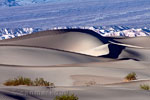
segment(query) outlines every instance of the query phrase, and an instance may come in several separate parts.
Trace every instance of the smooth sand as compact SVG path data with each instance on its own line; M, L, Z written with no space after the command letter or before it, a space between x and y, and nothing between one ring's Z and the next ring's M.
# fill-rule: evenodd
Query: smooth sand
M7 80L18 76L29 77L33 79L41 77L48 81L52 82L57 86L51 91L60 92L64 92L69 91L78 95L80 100L139 100L143 99L148 100L150 95L149 92L141 90L140 87L141 84L149 84L150 80L150 74L149 70L150 60L149 37L127 38L118 39L114 38L109 38L103 37L91 31L87 30L60 30L56 31L50 31L40 32L12 39L0 41L0 92L0 100L49 100L53 100L55 95L48 94L51 88L43 87L29 87L25 86L13 87L7 87L2 84ZM131 72L136 72L138 80L131 82L124 82L124 77ZM28 93L31 95L26 95ZM111 43L111 41L115 43Z

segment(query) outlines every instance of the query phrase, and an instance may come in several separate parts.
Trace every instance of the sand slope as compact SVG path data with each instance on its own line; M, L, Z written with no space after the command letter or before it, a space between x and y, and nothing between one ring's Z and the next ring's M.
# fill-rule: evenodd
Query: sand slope
M60 61L61 63L59 64L68 64L77 63L92 62L93 60L88 60L84 57L85 60L82 59L82 57L71 57L67 56L69 52L69 55L72 55L71 53L77 53L73 56L82 54L82 56L87 55L91 58L90 56L96 56L94 61L98 61L101 59L113 58L114 59L131 59L145 61L149 61L150 59L149 57L150 45L147 43L150 42L150 37L146 37L126 38L113 38L103 37L100 35L94 32L89 30L75 29L66 29L68 30L63 30L45 31L27 35L12 39L4 40L0 41L0 46L1 51L5 51L6 52L1 52L1 59L2 64L7 64L8 61L8 65L11 65L11 59L12 61L14 66L16 62L14 62L12 57L14 57L19 64L19 62L24 62L24 64L33 59L35 59L31 62L35 63L30 65L38 65L40 60L41 66L43 63L43 66L47 65L58 65ZM23 57L24 55L24 59L21 61L18 60ZM15 50L10 50L10 46L11 48L15 48ZM67 62L63 63L67 58L68 60ZM54 57L55 59L57 55L57 59L52 60ZM63 51L63 56L61 53L61 58L60 55L60 51L62 54ZM39 57L43 54L44 52L44 56ZM101 58L97 58L98 56L99 57L102 56ZM33 49L31 50L26 50L28 49ZM4 57L6 58L4 62ZM66 59L64 60L64 61L61 59ZM33 51L33 53L30 52ZM31 56L26 56L29 55ZM29 60L24 60L27 59ZM31 64L26 64L29 65Z
M133 46L143 47L146 48L150 48L150 43L149 45L150 39L150 37L148 36L144 37L137 37L123 38L118 39L120 38L116 39L118 38L115 39L115 37L113 40L120 43L121 44L125 44Z
M0 44L6 44L23 45L34 46L43 47L59 49L69 51L77 52L92 49L90 48L95 48L95 47L103 45L105 41L108 41L105 38L101 37L96 33L92 31L86 30L80 30L74 29L76 30L64 30L48 31L38 32L34 34L31 34L24 36L12 39L6 40L4 40L0 41Z
M100 61L100 59L95 57L91 57L89 56L83 55L72 53L62 51L51 49L38 48L32 47L14 46L0 46L0 64L8 65L12 65L29 66L48 66L64 64L84 63L91 62L96 62Z
M45 31L16 38L7 40L0 41L0 99L15 100L13 99L24 100L53 100L54 96L47 95L47 91L51 88L41 87L28 87L24 86L14 87L7 87L3 86L3 83L10 78L14 78L18 76L29 77L32 79L39 77L41 77L48 81L53 82L57 87L53 91L69 91L74 93L78 95L81 100L99 100L100 98L104 100L139 100L143 99L148 100L149 96L148 92L143 91L139 89L140 84L148 84L150 79L149 65L150 57L150 45L148 44L150 41L149 37L125 38L103 37L92 31L86 30L79 30L65 30ZM131 72L137 73L138 81L127 83L123 81L125 76ZM25 95L29 90L34 92L38 91L44 93L41 95ZM90 86L95 85L97 86Z

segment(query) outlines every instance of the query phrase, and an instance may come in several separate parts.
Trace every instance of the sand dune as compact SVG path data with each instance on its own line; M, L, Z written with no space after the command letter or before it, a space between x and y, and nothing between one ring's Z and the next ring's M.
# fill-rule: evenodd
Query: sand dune
M150 52L150 44L149 46L150 38L148 37L126 38L103 37L93 31L87 30L69 29L71 30L65 30L45 31L16 38L12 39L4 40L0 41L0 97L9 100L17 99L20 100L38 100L44 99L48 100L54 98L49 95L45 96L46 92L49 88L39 87L28 87L24 86L14 87L6 87L2 85L7 79L14 78L18 76L29 77L32 79L34 79L38 77L42 77L46 80L52 82L56 85L55 91L70 91L79 95L80 100L88 100L90 97L90 100L99 100L99 98L103 98L103 100L123 100L122 97L124 97L124 100L128 99L129 100L141 100L143 97L147 100L148 96L143 91L139 91L139 84L148 84L150 75L149 71ZM129 83L123 81L125 76L131 72L136 72L138 76L138 80L146 79L148 81L137 81ZM43 96L32 95L34 96L23 96L17 93L23 93L19 91L23 91L27 92L30 91L34 91L44 92ZM135 96L134 98L130 98L131 94ZM97 85L95 86L89 86L91 85ZM85 87L88 85L89 87ZM78 86L80 87L73 87Z
M94 32L89 30L75 29L71 29L69 30L63 30L47 31L39 32L34 34L30 34L25 36L22 36L17 38L5 40L0 41L0 45L14 45L29 46L40 47L57 49L61 50L74 52L82 54L84 54L92 56L102 56L112 58L118 58L121 54L122 52L129 53L128 50L124 50L130 48L136 49L131 53L135 52L134 55L136 52L136 50L142 48L147 49L149 49L150 45L146 43L150 41L150 37L145 37L127 38L109 38L103 37L98 34ZM128 58L132 58L130 54L128 57L125 57L125 59ZM122 58L124 57L119 57L121 58L124 59Z
M116 39L112 39L115 41L120 43L121 44L127 44L133 46L142 47L146 48L150 48L150 43L149 45L150 39L150 37L148 36L144 37L136 37L126 38L122 38L118 39L120 38Z
M95 57L93 57L79 54L68 52L58 50L42 48L31 47L19 46L0 46L0 64L7 65L12 65L29 66L50 66L54 65L71 64L80 63L97 62L104 61L105 59L106 58L99 59L101 58Z
M63 50L69 51L78 52L91 49L102 45L108 40L102 37L98 37L100 36L96 33L92 31L88 30L80 30L74 29L76 30L64 30L48 31L38 32L35 34L31 34L24 36L19 37L17 38L6 40L4 40L0 41L0 44L10 44L19 45L36 46L40 47L53 48Z
M75 29L68 29L66 30L61 30L47 31L39 32L34 34L30 34L25 36L18 37L13 39L4 40L0 41L0 46L3 52L1 58L1 64L7 64L8 61L8 65L15 65L15 63L20 62L20 65L24 65L31 60L34 59L32 64L30 65L36 65L40 64L37 62L42 61L40 65L47 66L62 64L69 64L78 63L91 62L94 60L82 60L86 58L88 54L90 59L91 58L96 59L93 61L98 61L101 59L113 58L114 59L132 59L142 61L149 61L150 59L149 54L150 48L149 50L150 45L146 42L150 42L150 37L146 37L126 38L122 38L104 37L94 32L89 30ZM82 54L83 58L81 57L70 57L68 55L69 52L69 55L78 55ZM20 57L22 59L24 55L24 59L22 61L18 61ZM60 52L63 53L63 58L62 55L60 58ZM13 61L13 56L17 60ZM45 53L42 55L46 55L47 56L42 56L41 57L42 53ZM96 56L96 58L92 57L89 56ZM57 60L52 58L56 58L57 55ZM5 62L3 59L5 56ZM21 64L21 62L24 62L24 64ZM68 58L67 62L63 62L67 60ZM33 50L28 50L28 49L32 49ZM75 53L76 54L71 54L71 53ZM13 46L13 50L11 50L12 48ZM6 53L8 56L6 57ZM27 64L28 66L31 64ZM100 57L101 55L101 58L97 58ZM14 47L17 46L17 48ZM31 56L26 56L29 55ZM58 63L61 62L63 63Z
M122 59L132 59L142 61L150 61L150 57L149 59L150 53L150 46L149 41L150 43L150 37L135 37L133 38L110 38L109 42L112 43L108 46L110 46L109 48L110 54L109 52L108 57L110 57L114 54L118 54L115 56L114 55L115 58ZM116 50L119 51L121 52L116 52Z
M150 61L150 49L141 49L131 48L127 48L123 50L121 54L120 54L118 58L123 59L133 59L139 61Z
M89 49L90 50L80 51L79 53L93 56L99 56L103 55L101 56L109 54L109 49L108 45L110 44L105 44L100 46L99 46L95 48Z
M11 39L5 40L0 41L1 59L0 63L3 64L7 65L38 66L36 65L43 66L47 66L56 65L67 64L84 63L100 61L110 61L110 58L115 59L119 59L123 60L130 59L141 61L150 61L149 53L150 49L149 50L150 45L148 44L150 41L150 37L146 37L124 38L104 37L90 30L78 29L66 29L61 30L50 30L27 35Z

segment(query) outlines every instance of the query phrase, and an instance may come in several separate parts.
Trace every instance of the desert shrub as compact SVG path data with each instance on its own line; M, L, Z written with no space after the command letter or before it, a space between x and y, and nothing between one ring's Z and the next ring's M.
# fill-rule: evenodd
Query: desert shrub
M91 86L96 85L96 82L94 81L90 81L86 83L85 82L86 86Z
M65 94L58 96L55 97L54 100L78 100L78 97L76 95L72 94L68 94L70 93L66 94Z
M137 78L137 76L135 72L131 72L133 73L130 73L124 78L129 81L134 80L138 79Z
M29 78L17 77L19 78L15 78L11 80L11 79L8 80L3 84L7 86L12 86L25 85L29 86L33 85L33 83L31 79Z
M140 85L140 88L144 90L150 90L150 86L146 84L142 84L144 85Z
M36 78L34 82L33 81L34 85L35 86L54 86L54 84L44 80L43 78Z
M29 78L19 77L16 78L7 80L4 84L6 86L17 86L21 85L34 86L54 86L54 84L44 80L43 78L36 78L34 81Z

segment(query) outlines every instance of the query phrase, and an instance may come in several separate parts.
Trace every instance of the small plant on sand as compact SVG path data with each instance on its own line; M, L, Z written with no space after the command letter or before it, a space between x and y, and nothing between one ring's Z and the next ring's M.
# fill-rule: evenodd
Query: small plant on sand
M150 90L150 86L146 84L142 84L144 85L140 85L140 88L144 90Z
M44 80L43 78L36 78L34 82L33 81L34 85L35 86L54 86L54 84Z
M6 86L17 86L21 85L34 86L50 86L54 87L54 84L44 80L43 78L36 78L34 81L29 78L22 77L18 77L16 78L7 80L5 83L2 83Z
M29 78L17 77L19 78L10 79L5 82L4 85L9 86L14 86L23 85L32 86L33 84L32 80Z
M94 81L90 81L86 83L85 82L86 86L91 86L96 85L96 82Z
M78 100L78 97L76 95L72 94L68 94L70 93L66 94L65 94L58 96L55 97L54 100Z
M135 72L131 72L133 73L129 73L125 78L126 82L127 81L137 80L137 76Z

